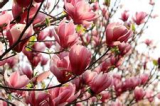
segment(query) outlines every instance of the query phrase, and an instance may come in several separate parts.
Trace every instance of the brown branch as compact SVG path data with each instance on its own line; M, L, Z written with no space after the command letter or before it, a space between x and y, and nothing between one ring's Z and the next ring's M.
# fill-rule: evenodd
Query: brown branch
M6 4L8 4L6 3L10 0L2 0L4 1L0 2L0 8L1 8Z

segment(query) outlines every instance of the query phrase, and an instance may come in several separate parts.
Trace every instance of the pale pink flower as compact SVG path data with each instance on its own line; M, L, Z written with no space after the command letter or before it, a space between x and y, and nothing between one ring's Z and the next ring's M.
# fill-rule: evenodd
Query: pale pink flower
M125 43L123 42L119 44L118 47L119 51L119 55L123 55L122 56L128 53L131 49L131 45L129 43Z
M26 103L31 105L38 106L50 106L49 99L49 94L45 93L47 92L40 91L36 92L37 91L33 91L29 92L25 99Z
M54 55L52 58L52 60L50 64L50 68L51 72L55 75L58 81L62 83L66 82L71 76L72 75L68 73L70 73L70 63L69 59L68 54L67 52L63 52L61 53L57 56L58 55Z
M91 89L93 92L93 93L97 94L106 89L111 85L112 81L111 75L110 77L107 73L102 74L104 73L99 73L101 74L96 75L90 83L89 85Z
M77 75L81 75L85 70L88 65L90 64L91 58L91 52L85 47L80 45L76 45L72 47L69 53L69 58L71 66L71 67L73 74Z
M106 42L108 46L118 45L120 42L127 42L130 37L131 35L132 37L132 31L127 29L126 27L119 23L111 23L107 26L106 31Z
M89 4L84 0L65 0L65 8L67 13L74 21L74 23L78 24L82 24L87 25L91 23L91 21L95 20L97 17L96 15L92 10Z
M126 9L121 15L122 22L123 20L124 22L128 20L129 16L128 11Z
M0 106L7 106L7 102L5 102L1 100L0 101Z
M154 0L150 0L149 3L151 5L155 5L155 1Z
M90 70L85 71L82 75L82 80L87 84L89 84L97 74L97 72L93 72Z
M138 25L139 25L145 22L145 18L147 17L147 13L145 12L136 12L135 16L133 17L133 21Z
M21 72L25 75L30 79L33 77L33 72L29 66L28 65L24 65L26 66L21 67Z
M75 85L71 84L73 83L69 83L65 85L66 86L59 87L49 90L49 93L51 97L52 101L54 105L51 106L58 106L56 105L63 106L64 106L69 103L73 101L77 98L80 93L81 92L76 93L76 89Z
M143 88L139 87L136 87L134 91L135 100L138 101L143 99L146 93Z
M5 78L6 82L9 87L20 88L25 87L29 82L29 80L26 75L20 75L20 73L18 71L14 72L8 77L6 70L5 73Z
M24 24L16 24L13 26L12 27L8 32L7 30L7 34L6 34L9 41L10 46L14 45L18 40L20 36L26 25ZM25 32L20 40L25 40L23 42L21 41L14 49L15 51L20 52L22 51L30 36L33 34L33 28L31 25ZM28 39L26 39L27 37Z
M73 45L77 42L78 36L78 34L76 32L75 27L72 21L68 22L70 23L65 23L65 20L64 20L62 21L61 21L58 27L57 29L56 27L55 33L56 31L55 36L55 38L56 40L62 48L67 48Z
M1 18L0 22L0 26L5 25L3 24L7 24L8 28L10 24L10 22L11 22L13 18L11 14L9 12L5 11L4 11L0 13L0 20Z

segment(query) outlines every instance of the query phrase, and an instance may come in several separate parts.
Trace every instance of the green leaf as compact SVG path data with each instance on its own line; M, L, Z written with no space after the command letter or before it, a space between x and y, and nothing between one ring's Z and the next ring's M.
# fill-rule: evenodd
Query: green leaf
M131 30L135 32L136 28L134 23L132 24L131 25Z
M152 61L155 66L158 66L158 64L157 60L154 60Z
M30 47L31 49L37 39L36 40L36 36L32 36L31 38L30 36L29 42L27 46L29 48L26 48L27 51L31 51Z
M81 25L77 25L76 30L78 33L83 33L87 30Z
M31 83L27 84L26 86L28 89L33 87L33 84Z
M46 18L45 21L46 25L49 26L50 26L50 22L49 18Z

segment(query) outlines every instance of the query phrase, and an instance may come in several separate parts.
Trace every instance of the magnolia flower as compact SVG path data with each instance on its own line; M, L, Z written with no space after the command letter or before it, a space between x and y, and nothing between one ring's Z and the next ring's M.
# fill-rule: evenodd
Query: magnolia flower
M7 106L7 102L0 100L0 106Z
M88 84L90 83L97 74L97 72L93 72L90 70L85 71L82 75L82 78L85 83Z
M57 29L56 27L55 33L56 31L55 36L55 38L56 40L62 48L67 48L75 44L77 40L78 36L78 34L76 32L75 27L72 21L68 22L70 23L65 23L65 20L64 20L62 21L61 21L58 27Z
M33 77L33 72L29 66L28 65L24 65L26 66L21 67L21 72L25 75L30 79Z
M119 23L111 23L107 26L106 31L106 42L108 46L112 46L117 45L121 42L127 42L131 35L132 35L132 31L127 29L127 28Z
M65 0L65 9L67 13L74 21L74 23L78 24L82 24L86 25L90 24L91 21L95 20L97 16L96 15L92 10L89 4L84 0Z
M147 17L147 13L145 12L136 12L135 17L133 17L133 21L138 25L142 24L142 22L143 24L146 17Z
M14 18L16 18L21 14L23 9L22 10L22 6L21 8L17 3L13 3L12 8L12 14Z
M40 91L36 92L37 91L33 91L29 92L29 93L26 97L25 99L26 103L31 105L38 106L49 106L49 94L45 93L47 92Z
M129 16L128 11L126 9L121 15L122 22L123 20L124 22L128 20Z
M21 40L25 40L22 42L22 41L19 43L18 44L14 49L15 51L20 52L22 51L24 47L28 40L29 39L24 39L32 35L33 33L33 27L32 26L28 27L28 28L22 36L22 38L21 35L21 34L24 29L26 25L24 24L16 24L13 26L12 27L8 32L7 30L7 34L6 34L9 41L10 46L14 45L19 39ZM21 37L21 39L19 38Z
M90 83L89 85L92 91L96 94L97 94L106 89L110 86L112 82L112 78L106 73L102 74L104 73L99 73L101 74L97 74Z
M50 68L51 72L55 75L58 81L62 83L66 82L71 76L71 74L69 74L70 72L69 73L70 69L70 63L69 59L68 54L67 52L63 52L61 53L57 56L58 55L53 56L52 60L50 64L51 64Z
M91 52L85 47L80 45L76 45L72 47L69 53L69 58L71 66L71 71L76 75L80 75L85 71L86 67L90 64L91 58Z
M51 97L53 105L51 106L64 106L69 103L73 101L79 96L80 92L76 93L76 89L75 85L71 84L73 83L69 83L61 87L59 87L49 90L49 93Z
M146 93L145 92L143 88L137 87L136 87L134 91L135 100L137 101L142 100Z
M120 53L119 54L123 56L124 55L128 53L131 49L131 45L129 43L125 43L123 42L119 44L118 47Z
M1 12L0 17L1 21L0 19L0 26L1 26L5 24L9 25L12 19L12 15L6 11L2 11L4 12Z
M21 74L17 71L12 73L8 78L7 73L5 70L5 78L6 82L9 87L20 88L24 87L28 84L29 80L26 75L19 75Z

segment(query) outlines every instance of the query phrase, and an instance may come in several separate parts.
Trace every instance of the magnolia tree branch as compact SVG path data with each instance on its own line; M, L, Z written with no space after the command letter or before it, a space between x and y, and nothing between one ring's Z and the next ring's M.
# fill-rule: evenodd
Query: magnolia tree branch
M0 3L0 8L1 8L10 1L8 0L1 0Z

